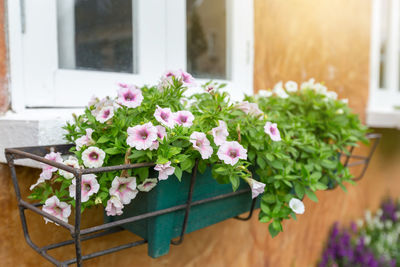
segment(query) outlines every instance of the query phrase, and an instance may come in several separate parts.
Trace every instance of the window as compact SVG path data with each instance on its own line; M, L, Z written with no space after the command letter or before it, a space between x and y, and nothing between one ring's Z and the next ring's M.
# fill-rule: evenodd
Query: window
M252 94L253 42L253 2L246 0L51 0L36 1L24 0L18 1L8 0L10 44L11 82L12 104L14 109L29 107L83 107L93 94L100 97L114 94L116 82L122 81L142 85L148 83L154 84L162 73L170 69L185 69L201 82L210 79L226 82L230 93L237 98L244 93Z
M381 127L400 127L400 33L400 2L397 0L373 0L372 13L371 43L370 93L367 114L367 123L372 126Z

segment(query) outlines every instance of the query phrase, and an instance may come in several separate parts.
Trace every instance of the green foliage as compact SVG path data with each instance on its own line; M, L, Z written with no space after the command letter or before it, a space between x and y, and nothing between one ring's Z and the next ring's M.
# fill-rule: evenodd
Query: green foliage
M221 89L225 86L210 82L204 85L204 92L186 98L182 95L187 89L181 79L174 79L162 87L141 87L143 100L140 106L132 109L122 105L115 109L113 117L104 123L98 121L92 113L96 108L96 104L87 107L83 115L74 116L74 123L68 123L64 128L67 132L66 141L73 142L85 135L88 128L93 129L93 145L103 150L106 155L102 166L109 166L130 163L152 162L159 164L171 162L176 178L181 180L184 172L191 173L197 160L199 173L204 173L207 167L211 168L212 176L220 183L231 183L234 192L239 186L241 180L251 183L250 177L266 185L264 193L261 198L261 207L259 218L261 222L269 223L269 232L273 237L283 230L282 223L283 219L296 218L288 203L293 198L303 199L304 195L314 201L318 201L314 191L325 190L335 185L350 181L351 175L338 159L338 152L347 153L349 147L356 146L358 141L366 142L365 135L366 129L344 102L331 99L310 89L289 93L289 98L281 98L277 96L265 97L246 97L245 100L257 104L261 111L257 108L249 111L231 101L227 92ZM168 107L172 111L189 110L195 118L191 127L176 126L172 128L166 127L166 137L162 140L158 139L159 145L156 150L136 150L127 144L127 128L150 122L154 125L160 125L153 115L158 106L164 108ZM217 154L219 147L213 141L212 129L220 125L219 121L225 121L229 134L226 141L238 141L247 151L247 160L239 160L235 165L225 164ZM75 200L69 196L68 191L71 181L58 174L58 178L37 186L30 197L44 202L50 195L57 195L60 200L74 205ZM105 206L110 198L109 190L115 177L123 175L120 171L97 174L100 190L81 205L83 210L99 203ZM214 153L208 159L203 159L200 153L194 149L189 137L194 131L206 134ZM151 168L145 167L127 171L127 175L136 177L136 181L139 185L148 178L156 178L157 173ZM266 134L264 127L267 121L277 123L282 141L274 141ZM82 152L88 147L84 145L79 151L75 147L71 150L83 165Z

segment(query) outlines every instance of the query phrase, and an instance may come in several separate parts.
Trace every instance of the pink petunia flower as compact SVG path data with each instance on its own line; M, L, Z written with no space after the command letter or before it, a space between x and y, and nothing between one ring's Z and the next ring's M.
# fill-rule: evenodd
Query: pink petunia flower
M89 128L87 128L86 131L86 135L82 136L83 137L78 138L75 140L76 148L79 152L84 145L87 146L93 145L95 143L93 139L92 138L92 134L94 131L93 129Z
M205 91L208 93L212 93L214 91L215 87L212 85L208 85L205 87Z
M213 153L213 149L210 145L210 141L207 139L206 134L199 132L194 131L190 136L190 141L193 145L193 148L198 151L200 152L202 159L207 159L211 157Z
M100 100L94 95L92 95L91 99L89 101L87 106L90 107L91 107L97 104Z
M264 127L264 132L269 135L272 140L275 141L281 141L280 133L277 127L277 125L276 123L266 122L265 126Z
M219 126L212 129L212 134L214 138L214 143L218 146L222 145L226 140L229 134L227 128L227 126L225 122L221 120L219 120Z
M94 108L91 112L94 117L97 117L102 109L106 107L114 107L114 102L111 98L107 97L104 98L100 100L97 100L94 104Z
M117 195L111 195L110 199L108 200L106 208L105 208L107 216L111 216L122 215L123 211L122 212L123 206L120 199Z
M119 83L118 96L117 103L124 106L131 108L135 108L141 105L143 98L142 91L136 86Z
M63 162L66 165L70 167L79 169L80 167L79 162L77 158L73 156L69 156L69 158ZM60 175L67 179L72 179L74 177L73 173L68 172L64 170L60 169L59 172Z
M167 133L166 134L166 130L163 126L159 125L156 125L158 126L155 126L157 130L157 137L161 140L163 140ZM159 145L159 141L157 140L155 141L153 141L153 143L151 147L148 149L153 150L158 149Z
M236 106L236 107L241 110L247 114L252 115L257 117L258 116L262 115L263 113L259 108L257 104L255 103L251 103L247 101L243 101Z
M44 180L50 180L52 177L54 172L55 172L59 169L55 167L47 164L41 163L42 171L36 183L32 185L31 184L30 190L32 190L38 185L44 182L46 181ZM52 152L48 154L43 157L54 162L62 163L64 161L63 160L60 153L58 152Z
M100 186L96 178L96 174L85 174L87 175L82 175L81 184L81 202L85 202L89 200L90 196L91 196L99 191ZM76 181L75 177L72 181L72 183L69 187L69 196L75 199L76 197Z
M171 161L166 162L168 163L162 164L157 164L154 168L154 170L159 171L159 174L158 179L160 180L164 180L168 179L168 176L173 174L175 170L175 168L171 166Z
M157 185L157 179L155 178L147 178L149 179L145 179L142 184L138 185L137 188L139 191L148 192L152 189Z
M266 185L265 184L250 178L247 181L251 188L252 192L252 197L253 199L257 197L258 195L263 193Z
M82 153L82 158L84 166L88 167L89 168L95 168L100 167L103 165L105 156L106 155L104 151L102 149L93 146L88 148Z
M126 143L131 147L137 148L135 149L139 150L143 150L148 149L152 146L154 141L157 141L157 128L153 126L154 125L150 122L149 122L142 125L138 125L133 127L128 127L127 131L128 135Z
M60 200L56 197L58 196L52 196L46 200L44 206L43 204L42 210L47 213L65 222L68 222L68 217L70 216L71 212L71 206L65 202L60 202ZM52 222L53 224L53 221L44 217L44 219L46 222Z
M110 119L114 116L114 107L112 106L104 106L99 112L96 117L96 120L100 122L100 123L104 123Z
M128 178L116 176L112 182L112 186L109 191L110 195L113 195L118 196L121 201L121 203L125 205L130 203L132 199L134 199L139 191L136 188L136 177L128 177Z
M229 164L233 166L240 160L238 159L247 159L247 150L242 147L244 146L240 145L237 141L227 141L221 145L217 153L219 159L223 160L225 164Z
M175 123L174 116L170 108L162 108L158 106L154 113L154 116L157 121L167 127L172 128L174 127Z
M182 81L185 85L193 85L195 82L195 80L192 75L182 70L179 71L180 77Z
M177 124L182 126L185 127L191 127L193 124L194 117L192 113L190 111L182 110L183 111L178 111L174 113L174 119Z

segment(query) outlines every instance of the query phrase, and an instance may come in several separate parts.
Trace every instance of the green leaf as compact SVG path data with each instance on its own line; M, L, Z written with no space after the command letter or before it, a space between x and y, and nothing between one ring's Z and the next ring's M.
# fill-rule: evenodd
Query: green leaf
M186 159L180 164L182 171L188 170L192 168L194 164L193 164L194 162L189 158Z
M122 154L121 150L115 147L110 147L112 148L108 148L104 150L106 154L112 155L121 154Z
M178 179L180 181L181 181L182 175L182 170L177 166L175 167L175 171L174 173Z
M101 144L104 143L105 143L111 140L107 135L104 135L100 137L96 142Z
M322 173L320 172L313 172L310 177L310 179L316 181L320 179L322 175Z
M273 238L278 235L280 231L276 230L273 226L273 223L270 223L268 228L269 230L269 232L272 238Z
M231 182L233 191L236 191L240 184L240 178L237 176L233 176L232 174L229 178L230 182Z
M315 202L319 202L318 201L317 197L314 192L306 188L305 192L309 199L310 199Z
M142 150L134 150L130 153L132 154L127 158L134 159L139 158L144 156L145 154L146 156L146 151Z
M294 187L296 195L300 198L298 199L303 199L305 192L305 190L303 185L299 183L295 183L295 187Z
M260 222L263 223L267 223L272 219L268 216L266 215L264 216L263 216L260 218L259 219Z

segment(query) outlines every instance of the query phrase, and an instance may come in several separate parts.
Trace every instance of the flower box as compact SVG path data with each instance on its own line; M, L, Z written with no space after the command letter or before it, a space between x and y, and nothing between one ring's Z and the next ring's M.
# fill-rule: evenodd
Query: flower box
M232 188L231 184L220 184L215 181L211 174L209 167L203 174L198 173L195 180L192 203L194 204L198 201L221 196L225 194L230 194L230 196L205 203L191 206L185 233L189 233L236 216L249 211L252 205L251 194L248 184L242 183L236 192L232 194ZM169 177L168 180L160 181L158 185L149 192L145 194L141 194L128 205L124 209L123 215L114 217L105 216L105 221L109 222L172 207L179 205L183 205L187 203L191 179L189 174L185 173L182 178L181 182L174 176ZM148 255L154 258L159 257L168 253L172 239L180 236L184 222L185 210L182 209L177 211L135 222L123 225L124 228L138 235L147 241L148 245ZM259 208L259 197L255 207Z

